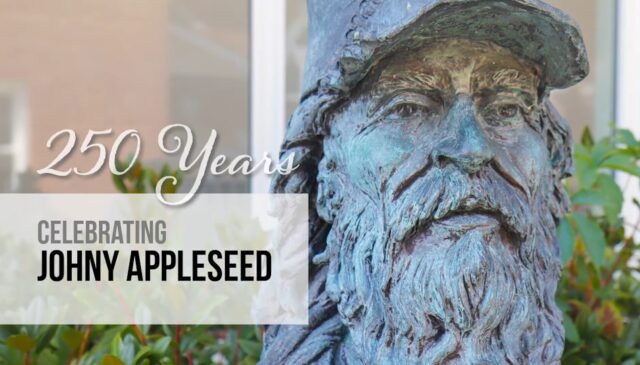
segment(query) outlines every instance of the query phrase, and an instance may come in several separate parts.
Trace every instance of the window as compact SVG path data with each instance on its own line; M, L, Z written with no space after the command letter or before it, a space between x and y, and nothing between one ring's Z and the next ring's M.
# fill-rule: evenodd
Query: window
M202 0L170 0L169 4L168 43L169 84L168 88L169 104L168 113L170 123L184 123L192 128L196 141L195 152L200 150L213 127L220 137L216 140L215 154L224 154L229 157L249 153L249 2L233 0L214 1ZM249 191L249 176L237 175L205 176L199 193L243 193ZM187 190L193 185L196 175L195 170L185 175L182 190ZM159 166L168 158L161 154L158 159ZM173 158L170 165L177 166L177 158Z
M636 37L640 32L640 24L637 20L637 14L640 14L640 0L619 0L618 5L618 20L617 24L618 30L617 55L616 122L618 127L631 130L636 136L640 136L640 44ZM636 184L629 184L629 177L624 174L617 176L619 184L625 188L624 194L626 200L623 212L629 228L636 226L640 220L638 209L632 204L631 197L640 197L640 187ZM640 232L637 232L637 238L640 239Z
M285 0L251 0L251 132L251 151L256 158L260 158L264 152L268 152L274 159L278 156L279 148L283 138L285 123L288 116L285 111L286 98L285 75L286 66L285 57L285 38L286 34L285 19ZM271 177L261 172L256 172L251 177L251 192L267 193Z
M26 112L24 94L20 87L9 85L0 85L0 188L0 192L4 193L17 191L20 185L20 175L26 171L26 153L25 149L26 145L25 137L26 121Z
M157 146L157 133L168 124L181 123L191 127L195 136L194 151L200 150L213 127L219 132L215 153L230 156L249 153L249 0L189 0L145 1L112 0L92 3L58 4L51 2L0 3L0 25L7 31L0 33L0 55L0 79L0 192L15 190L17 181L21 192L65 193L116 193L109 169L104 168L94 175L86 177L70 176L63 178L36 175L36 170L46 166L61 150L64 144L57 141L50 150L45 144L51 135L62 129L72 129L77 133L76 152L89 129L98 130L113 129L112 135L99 138L100 142L110 147L120 132L133 128L139 131L144 144L139 161L158 171L166 162L172 168L178 168L178 156L164 154ZM249 177L237 176L206 176L201 192L248 192ZM98 153L94 150L84 154L74 153L58 165L64 170L76 166L85 171L94 164ZM196 173L192 171L184 174L181 192L191 187ZM119 157L124 160L132 151L134 143L126 142ZM29 118L28 139L24 132L27 110ZM19 85L2 84L3 80L19 80ZM24 90L28 91L28 110L25 101ZM21 172L28 165L28 171Z

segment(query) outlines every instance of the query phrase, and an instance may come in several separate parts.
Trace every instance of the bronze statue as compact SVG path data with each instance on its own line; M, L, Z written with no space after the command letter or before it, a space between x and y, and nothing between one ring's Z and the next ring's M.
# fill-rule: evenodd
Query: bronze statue
M589 69L580 30L567 15L539 0L309 0L309 45L301 103L289 121L282 158L295 154L300 167L292 174L274 179L273 192L310 194L310 305L308 326L270 326L267 331L261 364L559 364L565 339L562 318L553 298L561 270L555 228L569 204L561 181L572 172L571 141L568 126L549 103L550 90L572 86L585 77Z

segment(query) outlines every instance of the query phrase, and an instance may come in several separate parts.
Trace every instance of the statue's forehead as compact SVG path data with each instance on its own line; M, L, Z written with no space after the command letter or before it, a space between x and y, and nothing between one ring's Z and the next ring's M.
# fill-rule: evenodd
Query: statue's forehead
M378 69L373 75L374 89L404 88L447 89L458 83L467 83L475 89L480 89L500 87L515 87L533 92L537 89L539 80L539 73L536 66L514 55L506 49L486 42L475 42L463 40L447 40L436 42L415 50L404 50L397 53L379 65Z

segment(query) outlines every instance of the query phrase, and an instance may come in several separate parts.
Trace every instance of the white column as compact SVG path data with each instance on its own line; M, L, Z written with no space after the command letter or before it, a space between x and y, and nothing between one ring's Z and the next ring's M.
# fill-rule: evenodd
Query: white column
M258 161L266 151L276 160L284 133L286 120L285 111L285 74L286 50L285 46L286 30L286 9L285 0L251 0L251 18L250 22L251 42L251 90L250 117L251 153ZM258 193L267 192L271 177L261 172L257 172L251 176L251 191Z
M618 19L617 30L618 34L617 55L616 119L618 127L631 130L638 139L640 137L640 23L637 19L640 15L640 0L618 0ZM636 180L628 184L624 193L626 201L623 214L627 222L634 224L638 219L638 209L630 203L632 197L640 198L640 188ZM626 185L627 177L620 173L619 180L623 187Z
M0 147L1 153L10 155L13 161L11 175L10 188L11 192L19 191L19 175L27 171L29 154L28 147L28 114L27 91L25 86L20 83L0 82L0 94L8 95L11 100L12 108L10 119L12 134L10 144L5 145Z

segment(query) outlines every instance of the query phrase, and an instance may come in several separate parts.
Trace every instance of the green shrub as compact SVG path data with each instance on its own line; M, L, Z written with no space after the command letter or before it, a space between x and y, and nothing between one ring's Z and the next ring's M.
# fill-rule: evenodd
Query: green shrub
M564 267L562 279L558 287L557 301L563 312L566 336L563 364L576 365L586 364L627 365L640 364L640 268L630 263L631 256L640 254L640 247L636 239L640 222L624 222L621 212L625 194L616 183L614 176L621 178L625 189L633 185L638 186L640 150L640 142L627 130L616 130L612 136L594 143L588 129L575 147L575 177L567 181L567 188L570 193L573 211L562 220L558 229L558 235ZM640 208L638 201L634 198L635 209Z
M261 350L261 334L257 326L169 326L99 325L77 326L61 325L59 326L0 326L0 364L67 365L71 364L82 365L161 365L226 364L256 364Z
M261 330L256 326L166 326L108 325L80 326L59 325L61 326L0 326L0 364L15 365L21 364L32 365L158 365L231 364L253 365L258 361L262 346L261 340L262 336ZM170 169L166 163L158 172L137 162L128 172L121 176L112 175L116 188L123 193L143 193L155 191L156 181L165 176L177 177L178 185L165 184L162 194L175 193L182 177L179 171ZM119 169L127 165L118 161Z
M629 131L619 130L612 136L595 143L587 130L575 150L576 176L566 182L573 206L573 212L563 219L558 229L558 236L564 268L563 275L558 288L557 301L564 314L566 337L566 346L562 364L640 365L640 268L629 264L631 256L640 254L640 246L634 238L640 226L640 222L624 222L621 215L624 193L615 182L614 174L627 173L624 186L638 185L640 174L640 143ZM74 365L229 364L255 364L260 357L262 332L258 326L159 326L114 325L74 326L63 325L59 326L0 326L0 364ZM158 173L137 163L129 173L121 177L114 176L114 184L122 193L145 193L149 187L152 192L159 177L170 175L180 178L179 172L164 166ZM640 208L640 203L634 199L635 208ZM174 187L167 193L176 192Z

